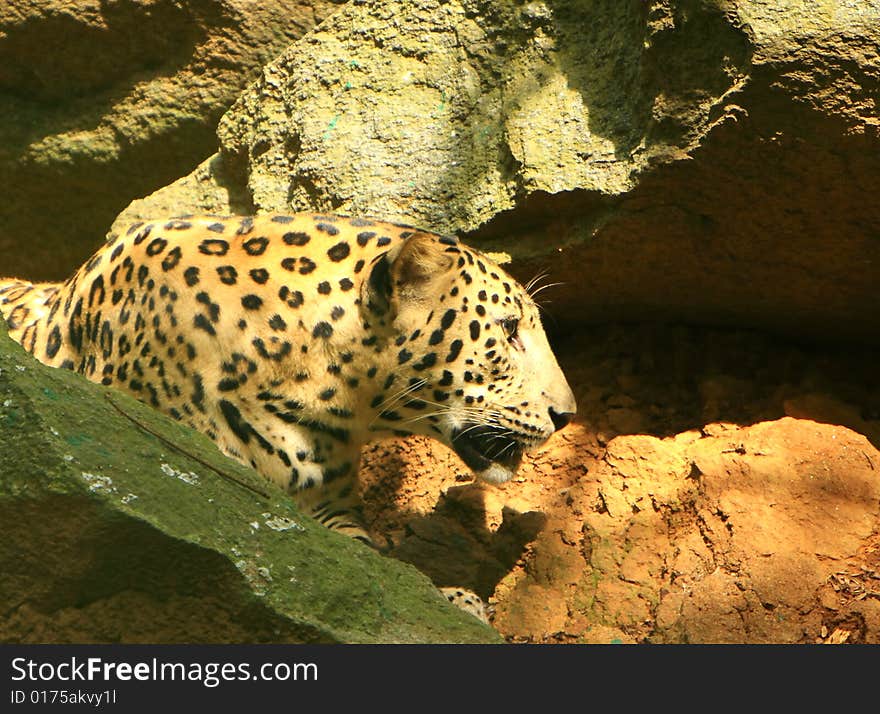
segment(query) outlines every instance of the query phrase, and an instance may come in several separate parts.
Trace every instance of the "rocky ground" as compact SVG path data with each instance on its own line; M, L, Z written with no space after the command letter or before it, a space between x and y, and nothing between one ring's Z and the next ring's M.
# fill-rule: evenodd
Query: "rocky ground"
M559 343L563 364L580 402L577 420L526 461L517 479L501 487L473 484L455 455L425 439L374 445L365 455L366 495L375 532L391 542L394 556L413 563L440 584L468 585L495 604L494 626L511 642L880 642L880 378L876 373L876 353L793 344L752 333L664 327L623 326L582 332Z

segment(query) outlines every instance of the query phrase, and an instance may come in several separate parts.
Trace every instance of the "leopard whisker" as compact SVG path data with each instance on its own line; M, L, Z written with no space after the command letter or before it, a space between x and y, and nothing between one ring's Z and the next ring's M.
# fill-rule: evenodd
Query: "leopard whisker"
M546 289L565 285L565 282L555 282L553 283L548 283L537 288L530 295L533 301L538 294Z
M417 390L422 388L428 381L423 378L398 391L392 396L387 398L376 407L377 411L376 416L368 423L368 428L373 426L380 417L382 411L386 411L397 402Z
M549 277L549 272L545 270L542 270L531 279L524 287L525 292L531 296L531 289L543 279Z
M390 405L398 401L408 395L424 387L427 382L426 378L422 378L417 381L397 391L397 392L380 403L376 408L382 408Z
M415 415L407 419L404 423L411 423L426 419L433 416L443 416L449 414L461 417L466 415L469 419L475 416L481 417L485 415L475 413L468 414L468 408L452 407L447 407L444 405L438 405L443 408L431 412ZM495 426L497 417L490 416L485 416L485 420L474 424L464 431L480 426Z
M517 443L515 440L511 440L502 450L493 456L487 458L496 459L501 457L507 450L513 448Z

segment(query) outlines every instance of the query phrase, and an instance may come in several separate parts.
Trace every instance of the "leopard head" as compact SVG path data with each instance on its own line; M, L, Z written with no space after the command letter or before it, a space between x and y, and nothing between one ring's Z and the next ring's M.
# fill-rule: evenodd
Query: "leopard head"
M416 233L374 260L362 293L364 308L378 315L385 337L386 369L395 376L395 391L381 395L384 401L377 405L376 422L399 433L428 433L453 449L478 478L492 483L505 483L515 474L524 453L534 449L570 422L576 411L576 401L544 332L538 308L525 289L489 257L451 238L428 233Z

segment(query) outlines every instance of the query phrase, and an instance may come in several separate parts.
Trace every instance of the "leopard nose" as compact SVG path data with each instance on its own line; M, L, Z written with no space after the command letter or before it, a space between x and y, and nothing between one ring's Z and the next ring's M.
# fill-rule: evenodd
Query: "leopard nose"
M550 406L549 411L550 417L554 426L554 430L558 431L568 425L574 416L574 413L568 412L559 413Z

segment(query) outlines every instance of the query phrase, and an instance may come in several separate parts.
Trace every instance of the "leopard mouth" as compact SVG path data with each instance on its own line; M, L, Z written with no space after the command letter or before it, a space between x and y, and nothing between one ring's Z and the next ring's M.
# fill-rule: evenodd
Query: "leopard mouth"
M453 432L451 443L454 450L462 460L479 478L495 483L505 482L511 478L520 464L525 447L509 430L500 430L496 427L472 424L465 424Z

